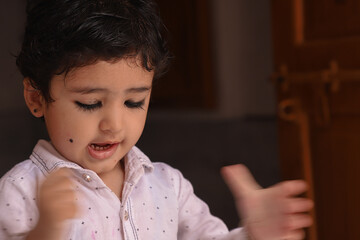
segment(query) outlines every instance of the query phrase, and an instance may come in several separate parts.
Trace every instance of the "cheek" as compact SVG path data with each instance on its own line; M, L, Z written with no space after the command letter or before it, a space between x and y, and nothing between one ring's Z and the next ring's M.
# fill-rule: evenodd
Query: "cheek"
M143 117L142 117L130 122L131 127L132 131L133 138L137 141L140 137L143 131L145 125L146 117L147 116Z
M89 141L89 137L91 137L93 127L91 127L92 125L87 121L81 120L83 121L77 121L74 119L67 119L63 124L63 140L68 142L69 143L78 143L85 142Z
M73 162L79 163L79 161L91 138L91 129L86 127L86 123L80 124L73 120L63 119L59 125L59 129L51 131L51 140L54 146L59 152L63 156L67 159Z
M50 138L55 143L61 144L68 143L66 144L74 143L78 143L86 140L87 137L90 133L91 129L88 125L88 121L81 120L74 114L70 114L67 116L58 116L48 120L47 122L47 126Z

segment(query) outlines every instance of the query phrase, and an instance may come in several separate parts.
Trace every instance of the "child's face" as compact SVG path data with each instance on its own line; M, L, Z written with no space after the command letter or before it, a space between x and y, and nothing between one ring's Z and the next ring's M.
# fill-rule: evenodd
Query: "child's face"
M147 114L152 84L153 72L149 72L142 68L139 62L136 63L134 58L130 58L111 63L100 61L95 64L76 69L69 73L64 80L64 75L55 76L51 82L50 92L54 102L43 104L42 108L48 132L53 145L65 158L80 165L84 168L92 170L101 175L109 172L117 167L119 162L138 140L143 130Z

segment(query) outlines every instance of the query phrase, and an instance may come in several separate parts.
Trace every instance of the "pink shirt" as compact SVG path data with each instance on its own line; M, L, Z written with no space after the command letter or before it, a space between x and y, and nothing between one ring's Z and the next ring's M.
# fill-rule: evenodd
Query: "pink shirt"
M122 239L131 240L220 240L246 240L245 232L241 227L230 232L221 220L211 215L207 205L194 195L192 185L182 175L179 171L163 163L152 163L138 148L134 147L130 150L125 159L125 180L123 192L123 197L121 201L102 181L95 173L65 159L55 150L49 142L40 139L29 159L18 164L0 179L0 240L15 239L25 239L26 234L34 228L38 220L37 198L39 186L48 174L56 169L64 167L73 169L74 178L78 183L75 189L80 193L78 201L81 209L81 217L69 221L69 230L66 234L65 240L118 240Z

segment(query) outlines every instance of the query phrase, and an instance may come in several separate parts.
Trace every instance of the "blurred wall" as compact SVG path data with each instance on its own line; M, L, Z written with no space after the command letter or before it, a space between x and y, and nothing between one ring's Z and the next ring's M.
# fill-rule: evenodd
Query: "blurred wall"
M0 30L1 34L0 43L0 75L1 79L0 98L0 112L18 110L23 108L24 104L22 98L22 91L20 90L22 86L21 76L18 71L15 64L15 58L13 55L17 54L21 42L23 27L25 19L24 11L25 11L24 0L12 0L10 1L1 1L0 6Z
M219 101L218 115L228 117L255 115L274 115L275 101L273 87L270 81L269 77L272 72L272 65L270 7L271 1L231 0L212 0L212 13L214 20L215 64L217 67L217 78Z
M23 98L22 76L18 71L15 62L15 56L18 52L21 44L22 35L25 19L25 0L13 0L9 1L0 1L0 30L1 34L0 43L0 79L1 83L0 94L0 149L2 154L0 161L0 176L16 163L21 161L28 157L34 145L39 137L44 136L44 132L43 123L37 119L34 119L29 113L25 105Z

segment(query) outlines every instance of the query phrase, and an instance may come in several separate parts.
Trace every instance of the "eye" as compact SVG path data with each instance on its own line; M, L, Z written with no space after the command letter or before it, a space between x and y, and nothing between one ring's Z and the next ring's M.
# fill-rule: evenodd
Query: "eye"
M136 102L136 101L127 100L126 102L125 100L125 106L129 108L138 108L143 109L143 108L145 101L145 100L140 101Z
M100 101L93 104L85 104L78 101L75 101L75 103L81 110L88 111L92 111L102 107L102 103Z

